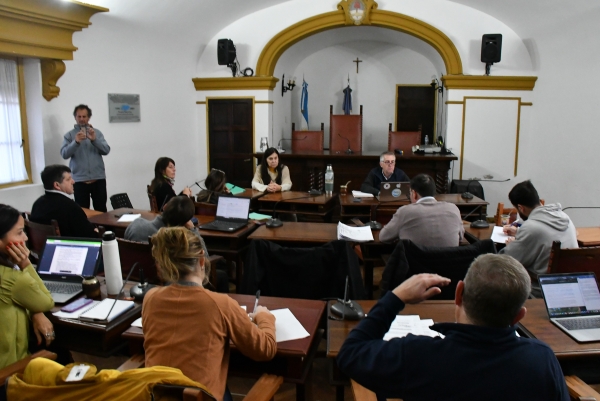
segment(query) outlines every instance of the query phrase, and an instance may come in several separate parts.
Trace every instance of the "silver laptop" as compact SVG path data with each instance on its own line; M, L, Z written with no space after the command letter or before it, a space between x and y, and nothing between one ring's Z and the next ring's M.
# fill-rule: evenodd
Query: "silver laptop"
M200 229L228 232L235 231L247 225L249 220L248 218L250 203L250 198L228 197L221 196L218 199L215 221L199 226Z
M378 198L380 202L410 201L410 182L381 182L380 187L380 192Z
M594 273L560 273L556 274L539 275L538 278L551 322L577 341L584 342L600 341L600 293Z
M96 274L101 260L101 249L102 241L99 237L94 239L82 238L54 237L48 237L37 268L38 274L51 294L55 303L65 303L82 292L82 276L92 276Z

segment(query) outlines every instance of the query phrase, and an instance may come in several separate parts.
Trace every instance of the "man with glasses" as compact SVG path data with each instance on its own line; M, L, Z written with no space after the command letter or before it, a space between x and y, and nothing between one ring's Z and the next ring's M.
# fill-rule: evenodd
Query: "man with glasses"
M394 152L385 152L380 155L380 167L372 169L361 186L361 191L363 192L370 193L376 196L379 195L381 182L407 182L411 180L404 172L396 167L396 158Z

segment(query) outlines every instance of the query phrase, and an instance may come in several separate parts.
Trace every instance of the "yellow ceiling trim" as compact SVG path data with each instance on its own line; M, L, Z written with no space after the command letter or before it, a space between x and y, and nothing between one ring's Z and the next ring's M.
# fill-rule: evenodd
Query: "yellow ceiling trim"
M196 91L223 90L273 90L279 79L274 77L221 77L217 78L192 78Z
M441 77L444 85L447 89L464 89L487 90L514 90L533 91L537 77L535 76L480 76L458 75L446 75Z

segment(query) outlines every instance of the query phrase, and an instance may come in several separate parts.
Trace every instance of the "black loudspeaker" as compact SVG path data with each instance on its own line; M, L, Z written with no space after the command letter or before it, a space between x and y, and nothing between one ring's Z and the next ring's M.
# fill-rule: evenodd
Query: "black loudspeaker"
M502 34L485 34L482 36L481 53L481 62L488 64L500 62L501 60L502 38Z
M218 65L227 65L231 64L235 61L236 55L236 50L232 40L228 39L218 39Z

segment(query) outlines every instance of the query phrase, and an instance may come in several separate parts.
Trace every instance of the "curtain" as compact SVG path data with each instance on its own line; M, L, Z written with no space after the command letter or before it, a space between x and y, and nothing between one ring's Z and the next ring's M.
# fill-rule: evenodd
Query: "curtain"
M23 181L28 178L25 163L22 141L21 114L20 113L17 62L13 60L0 59L0 184Z

